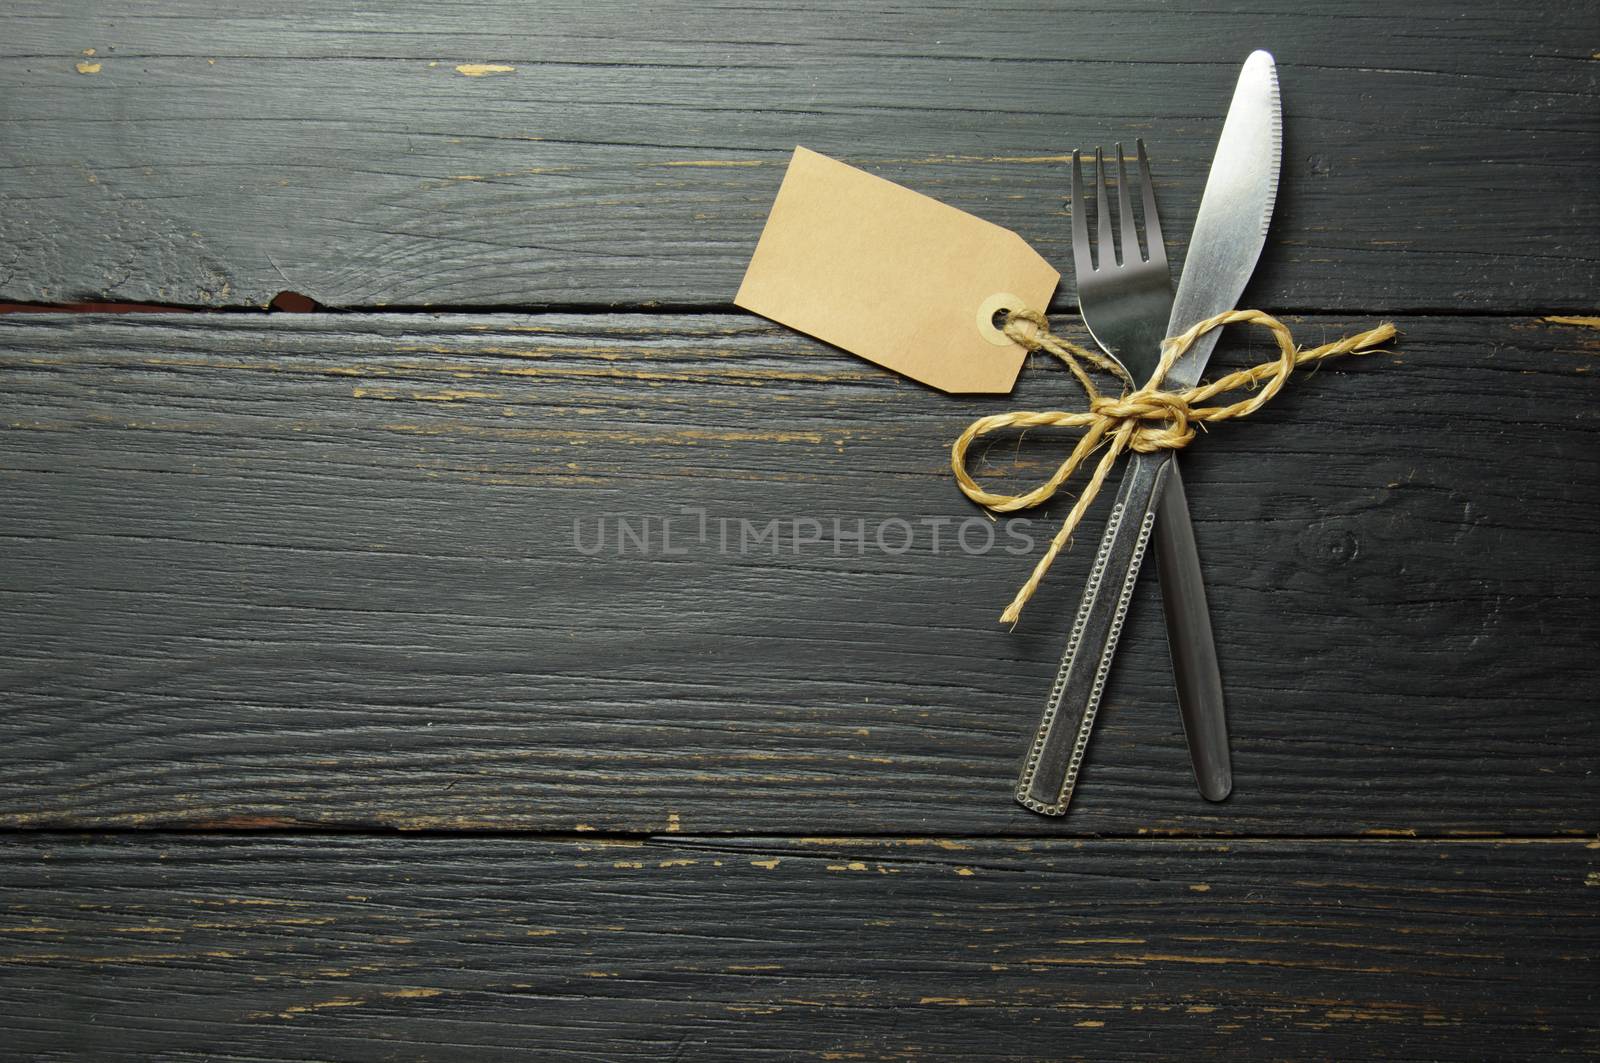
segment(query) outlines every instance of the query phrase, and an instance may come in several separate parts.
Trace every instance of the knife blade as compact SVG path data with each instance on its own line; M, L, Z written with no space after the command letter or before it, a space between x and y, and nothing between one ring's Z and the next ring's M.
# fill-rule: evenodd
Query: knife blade
M1025 757L1015 796L1021 805L1042 814L1063 815L1071 799L1154 520L1155 508L1172 462L1168 453L1134 454L1109 516L1042 720ZM1258 50L1249 56L1241 71L1210 170L1168 326L1169 337L1235 306L1259 259L1275 203L1281 150L1281 108L1275 64L1270 53ZM1201 337L1168 372L1164 386L1171 390L1196 384L1219 336L1214 330Z

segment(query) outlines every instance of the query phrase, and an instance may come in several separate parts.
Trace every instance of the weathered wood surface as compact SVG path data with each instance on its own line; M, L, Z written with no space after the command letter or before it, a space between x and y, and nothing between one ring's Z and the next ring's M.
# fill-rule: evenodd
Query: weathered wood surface
M0 317L0 1056L32 1060L691 1059L1539 1059L1598 1054L1596 952L1600 446L1596 393L1600 116L1590 4L1321 3L1316 11L1142 0L997 11L839 3L798 8L477 2L462 10L410 0L368 12L297 0L246 13L190 1L25 2L0 15L0 301L112 300L248 309L292 288L334 307L462 309L468 313ZM831 524L973 517L944 469L949 440L974 414L1078 400L1058 372L1034 366L1014 399L945 398L727 307L793 145L803 142L1013 228L1066 265L1065 152L1143 135L1151 144L1172 256L1179 263L1238 61L1254 46L1282 64L1287 136L1279 210L1250 304L1291 311L1306 342L1401 314L1398 353L1320 369L1251 421L1211 433L1186 458L1230 701L1237 793L1218 807L1193 792L1151 580L1142 582L1072 817L1047 821L1016 808L1008 793L1100 527L1092 521L1013 634L993 619L1033 556L932 547L926 523L905 554L835 542ZM688 505L716 521L817 519L823 541L773 553L661 552L659 522ZM1045 476L1061 442L1036 432L983 454L986 475L1016 485ZM655 550L616 553L616 517L651 520ZM605 516L613 536L600 557L576 548ZM1225 339L1225 360L1264 354L1262 337Z
M841 521L972 517L946 470L948 441L975 414L1079 401L1059 371L1030 367L1015 399L953 400L749 316L166 315L141 319L30 315L1 320L0 625L0 819L13 826L310 825L771 833L1593 833L1596 821L1597 476L1596 322L1406 317L1398 354L1343 362L1302 377L1255 419L1213 432L1185 457L1230 699L1238 787L1231 802L1211 807L1193 792L1149 574L1143 582L1072 817L1033 817L1009 799L1017 758L1047 688L1098 528L1089 527L1013 634L994 620L1033 557L933 548L926 527L904 555L825 542L743 554L685 541L692 523L679 515L675 556L660 555L659 519L696 505L718 518ZM573 541L606 513L657 520L655 550L584 556ZM983 464L1004 483L1039 479L1064 448L1038 432L993 446ZM1371 322L1315 317L1293 323L1310 342ZM1263 356L1268 341L1245 332L1224 341L1224 361Z
M496 1060L732 1059L1145 1060L1554 1059L1600 1051L1593 958L1600 945L1593 909L1600 854L1591 842L1176 842L661 838L627 843L521 839L143 836L17 839L1 864L0 979L11 1059Z
M1279 211L1252 300L1269 308L1358 312L1451 309L1531 312L1591 309L1598 286L1600 115L1592 5L1581 1L1502 4L1332 2L1271 10L1227 0L1178 10L1155 1L975 12L934 5L687 5L664 9L611 0L529 6L517 0L475 3L469 12L420 0L363 10L303 0L252 13L197 0L61 4L24 0L6 5L0 65L0 301L111 299L213 306L261 306L286 288L335 306L727 305L795 143L837 155L1018 230L1058 265L1068 262L1064 152L1142 135L1150 140L1174 253L1179 260L1238 63L1253 46L1273 49L1283 68L1287 140Z

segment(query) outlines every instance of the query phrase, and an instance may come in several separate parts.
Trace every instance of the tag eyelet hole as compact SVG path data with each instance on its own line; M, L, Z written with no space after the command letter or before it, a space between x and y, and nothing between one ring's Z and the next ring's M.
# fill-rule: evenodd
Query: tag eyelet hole
M1002 292L991 295L980 305L976 318L977 329L987 342L999 347L1016 349L1018 345L1004 334L1003 329L1008 315L1016 309L1026 306L1026 301L1011 293Z

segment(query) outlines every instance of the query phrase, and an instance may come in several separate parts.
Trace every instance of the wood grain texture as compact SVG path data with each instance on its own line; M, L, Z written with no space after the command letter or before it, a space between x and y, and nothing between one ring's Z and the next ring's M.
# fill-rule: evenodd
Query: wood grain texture
M803 142L1017 230L1059 266L1069 261L1064 152L1144 136L1151 144L1172 251L1179 261L1239 61L1255 46L1274 50L1283 70L1287 139L1278 216L1250 302L1274 309L1390 312L1465 308L1528 312L1593 309L1600 207L1591 185L1600 159L1600 110L1590 4L1560 1L1472 6L1442 0L1383 6L1352 0L1270 10L1230 0L1174 8L1157 0L971 11L946 6L844 3L755 9L743 3L651 6L608 0L530 6L515 0L474 3L469 11L417 0L364 10L299 0L254 13L192 0L59 4L19 0L0 19L0 301L135 300L202 306L262 306L286 288L335 306L727 305L794 145Z
M1061 646L1099 527L1088 528L1012 634L994 620L1033 558L995 551L933 550L928 520L974 517L946 469L948 442L974 414L1079 401L1058 371L1029 367L1017 397L953 400L749 316L175 315L141 319L32 315L1 321L0 694L0 817L11 826L328 825L773 833L1593 833L1596 805L1597 472L1594 322L1406 317L1398 353L1323 367L1250 421L1212 432L1185 457L1232 712L1237 795L1216 807L1195 796L1175 707L1153 582L1143 579L1071 818L1048 821L1015 807L1008 793ZM686 505L719 520L919 521L913 548L899 554L838 540L741 551L690 542ZM1059 438L998 441L979 466L999 482L1038 481L1063 451ZM655 549L580 553L605 516L654 520ZM1314 317L1293 322L1307 343L1371 322ZM1266 355L1265 335L1225 337L1223 364ZM658 522L676 516L679 556L662 556Z
M761 1059L870 1060L1506 1060L1591 1056L1600 1050L1592 959L1600 944L1593 912L1600 853L1582 838L1560 843L1011 841L898 839L658 839L621 844L515 838L145 837L9 839L0 871L7 902L0 919L0 987L14 1059L474 1060Z
M19 1L0 11L0 300L259 307L291 289L334 307L412 313L0 317L0 1056L29 1060L617 1060L1538 1060L1597 1055L1600 606L1600 405L1596 401L1600 111L1590 4L1329 3L1278 12L1232 0L972 8L865 4L397 3L370 10L292 0L247 12L184 0ZM945 466L949 440L976 414L1079 401L1060 373L1033 365L1014 399L949 399L727 307L794 144L804 143L1017 230L1059 266L1067 263L1066 152L1141 136L1150 143L1171 253L1180 262L1238 61L1254 46L1275 51L1283 74L1287 135L1279 209L1249 305L1286 310L1308 344L1400 314L1398 351L1309 373L1251 421L1209 433L1185 459L1230 703L1237 792L1218 807L1194 793L1150 574L1141 583L1071 818L1048 821L1009 797L1100 527L1092 519L1014 633L993 620L1027 570L1056 512L989 526L957 494ZM1061 438L1001 439L977 460L990 481L1034 484L1062 454ZM1223 363L1269 354L1265 336L1225 337ZM738 540L774 520L788 533L777 546Z

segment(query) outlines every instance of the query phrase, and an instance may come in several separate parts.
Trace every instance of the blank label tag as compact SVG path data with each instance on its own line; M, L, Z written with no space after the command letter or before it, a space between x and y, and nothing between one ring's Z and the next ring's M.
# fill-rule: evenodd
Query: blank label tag
M1011 391L1027 352L993 327L995 312L1023 308L1045 311L1060 274L1013 232L895 184L798 146L734 302L739 306L840 347L914 379L950 393L1003 393Z

